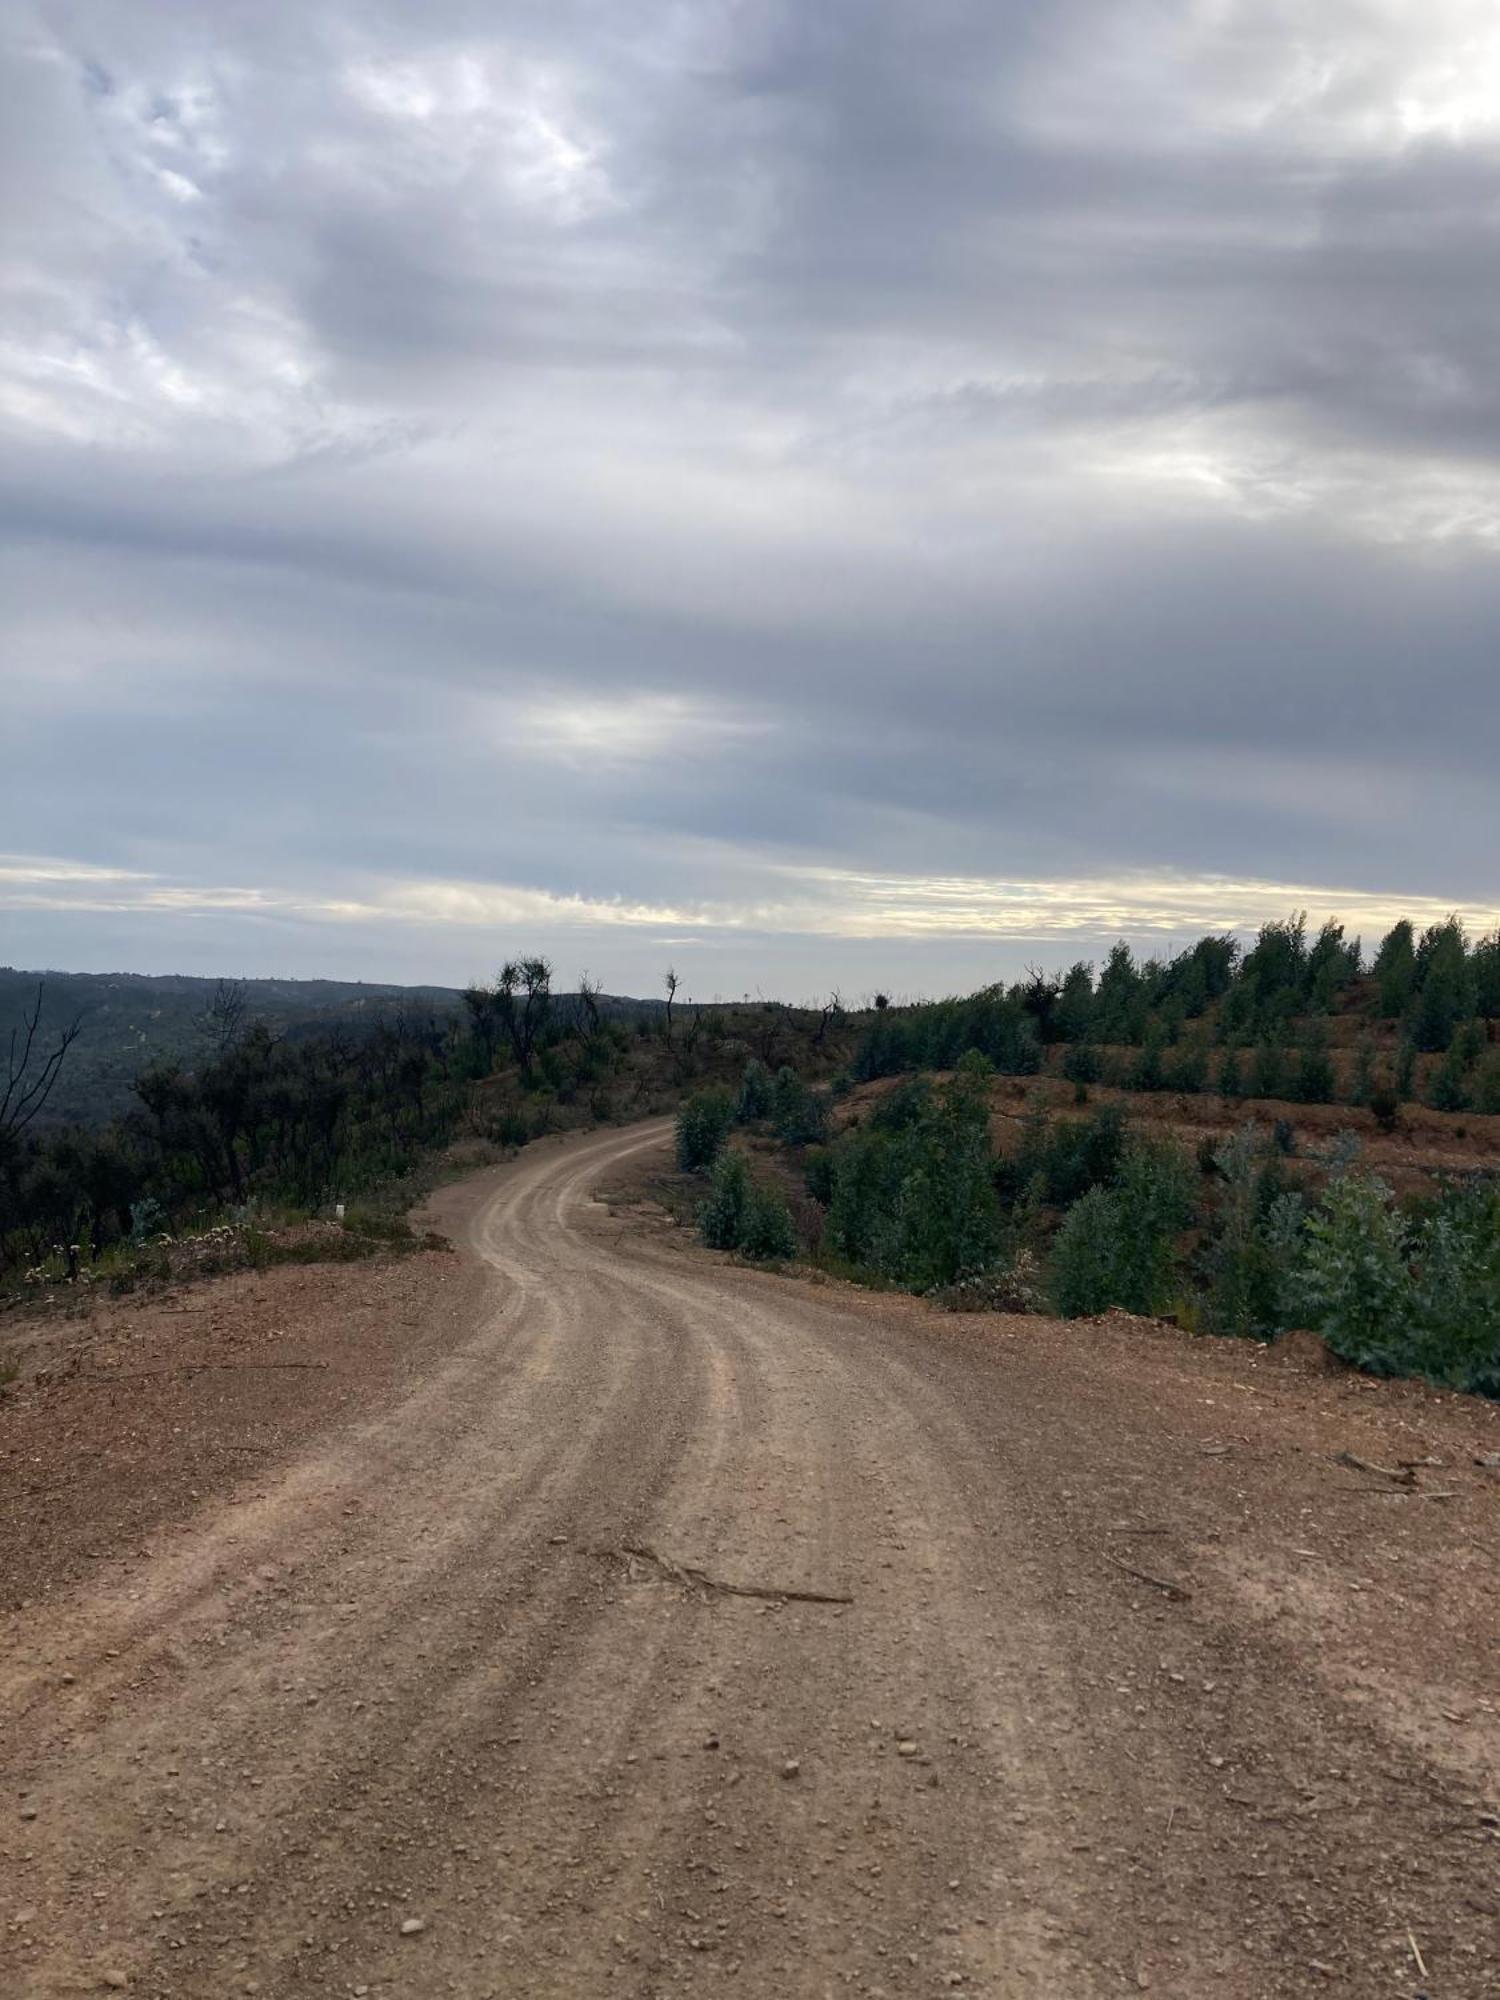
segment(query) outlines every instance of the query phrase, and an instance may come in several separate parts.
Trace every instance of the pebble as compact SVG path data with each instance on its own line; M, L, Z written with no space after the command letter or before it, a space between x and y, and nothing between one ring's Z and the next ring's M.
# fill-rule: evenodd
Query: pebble
M412 1917L403 1920L400 1926L400 1935L405 1936L412 1936L422 1933L426 1927L424 1918Z
M912 1757L918 1755L918 1746L915 1741L908 1739L903 1739L897 1742L897 1754L903 1757Z
M107 1989L116 1990L124 1990L128 1988L129 1982L127 1975L119 1970L106 1970L101 1977L101 1985Z
M781 1775L788 1780L798 1777L800 1770L800 1761L796 1759L789 1759L783 1765Z
M35 1821L38 1816L38 1808L33 1805L25 1805L20 1808L20 1818L24 1821Z

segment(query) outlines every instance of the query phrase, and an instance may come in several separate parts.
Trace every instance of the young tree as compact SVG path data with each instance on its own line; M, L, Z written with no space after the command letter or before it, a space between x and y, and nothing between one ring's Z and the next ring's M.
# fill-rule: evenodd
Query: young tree
M1389 931L1379 947L1373 969L1378 988L1380 1014L1382 1018L1393 1020L1402 1018L1409 1008L1416 986L1416 956L1413 927L1409 920L1401 919Z
M1073 1044L1082 1043L1090 1037L1095 1009L1093 970L1090 964L1079 961L1072 966L1063 980L1055 1011L1055 1027L1062 1040Z
M1307 1025L1301 1044L1291 1094L1297 1102L1312 1104L1330 1103L1335 1096L1335 1077L1327 1030L1320 1021L1314 1020Z
M1122 941L1112 948L1098 983L1094 1014L1094 1033L1099 1040L1108 1043L1130 1043L1140 1040L1145 1025L1146 1003L1141 976L1137 969L1129 945Z
M531 956L505 962L493 991L496 1015L509 1040L514 1060L523 1071L529 1071L538 1040L550 1014L552 963L543 956Z
M1500 931L1495 931L1478 940L1471 955L1471 964L1475 982L1476 1010L1485 1021L1492 1023L1500 1018Z
M676 1128L676 1156L679 1167L685 1171L702 1171L712 1166L722 1150L734 1121L734 1101L725 1089L713 1088L693 1094L679 1111Z
M774 1088L771 1072L758 1058L752 1057L746 1062L736 1106L736 1120L742 1124L753 1124L771 1115L774 1099Z
M1417 955L1417 971L1420 982L1413 1024L1413 1037L1418 1048L1430 1052L1445 1050L1459 1026L1476 1012L1476 983L1468 958L1467 943L1461 923L1454 917L1424 933Z

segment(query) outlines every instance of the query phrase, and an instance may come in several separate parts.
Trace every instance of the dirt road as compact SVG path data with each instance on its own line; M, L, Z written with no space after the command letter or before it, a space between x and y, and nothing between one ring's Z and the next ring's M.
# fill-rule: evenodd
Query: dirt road
M1492 1652L1441 1626L1445 1585L1490 1590L1496 1503L1472 1474L1452 1501L1318 1499L1330 1469L1282 1410L1292 1394L1150 1355L1139 1379L1069 1360L1071 1349L728 1266L636 1229L593 1199L595 1186L665 1134L660 1124L529 1151L515 1167L446 1195L439 1223L492 1268L473 1321L385 1407L342 1424L117 1581L19 1612L4 1624L0 1993L220 1995L1020 1995L1500 1994ZM1349 1557L1375 1509L1392 1552ZM1468 1422L1401 1404L1398 1426Z

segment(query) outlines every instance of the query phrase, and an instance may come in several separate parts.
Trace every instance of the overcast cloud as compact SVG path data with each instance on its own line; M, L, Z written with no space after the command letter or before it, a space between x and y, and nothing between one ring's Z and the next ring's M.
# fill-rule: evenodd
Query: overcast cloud
M524 944L640 991L675 957L694 993L933 990L1097 951L1120 932L1156 944L1307 905L1374 933L1399 909L1496 921L1500 843L1500 18L1490 0L927 0L526 0L140 6L84 0L8 14L0 79L0 524L3 597L0 958L19 964L463 980Z

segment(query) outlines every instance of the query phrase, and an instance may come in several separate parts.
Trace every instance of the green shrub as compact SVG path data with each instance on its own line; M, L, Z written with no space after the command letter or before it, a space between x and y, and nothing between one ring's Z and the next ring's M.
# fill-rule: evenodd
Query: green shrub
M1142 1092L1157 1092L1167 1087L1164 1059L1165 1037L1160 1027L1153 1026L1147 1033L1130 1073L1130 1088Z
M887 1099L885 1123L844 1135L831 1150L832 1190L826 1235L829 1249L849 1263L920 1291L935 1289L989 1268L1000 1254L1003 1238L989 1136L987 1091L982 1077L959 1073L942 1092L908 1093L899 1108Z
M1054 1243L1052 1286L1058 1310L1066 1318L1101 1312L1111 1306L1146 1315L1165 1311L1176 1290L1176 1238L1192 1216L1193 1176L1190 1164L1177 1148L1137 1141L1126 1148L1113 1187L1091 1189L1068 1210Z
M1410 1101L1413 1096L1417 1057L1416 1045L1409 1039L1404 1039L1398 1047L1393 1077L1393 1089L1400 1103Z
M1357 1048L1350 1092L1350 1101L1357 1106L1370 1106L1379 1088L1376 1077L1374 1047L1368 1040L1361 1040Z
M1065 1049L1062 1061L1062 1073L1066 1079L1080 1086L1084 1086L1098 1082L1100 1078L1101 1064L1099 1053L1092 1043L1084 1041L1070 1043Z
M773 1083L770 1071L760 1059L752 1058L747 1063L744 1070L735 1113L737 1121L742 1124L755 1123L769 1116L772 1108Z
M1335 1077L1326 1030L1317 1022L1308 1027L1299 1052L1297 1066L1290 1093L1296 1101L1311 1104L1332 1102L1335 1094Z
M1456 1389L1500 1395L1500 1192L1486 1183L1449 1187L1414 1222L1401 1214L1386 1183L1369 1174L1346 1173L1333 1180L1306 1226L1304 1251L1296 1276L1299 1308L1336 1354L1366 1370L1384 1375L1413 1374Z
M703 1171L711 1167L724 1145L734 1121L735 1105L728 1092L721 1088L710 1088L691 1096L679 1111L676 1128L676 1155L678 1166L684 1171Z
M779 1191L763 1186L752 1186L743 1222L740 1247L747 1256L766 1261L782 1261L794 1257L797 1249L795 1229L787 1203Z
M1413 1301L1414 1343L1407 1362L1416 1372L1449 1386L1500 1396L1500 1192L1491 1186L1473 1185L1449 1189L1419 1227L1414 1243Z
M736 1251L760 1260L779 1261L794 1257L797 1247L795 1229L787 1203L779 1191L753 1183L745 1156L729 1148L721 1152L714 1166L709 1194L697 1211L700 1238L709 1248Z
M1124 1230L1119 1273L1122 1295L1116 1303L1132 1311L1148 1314L1166 1310L1176 1286L1176 1238L1192 1219L1196 1188L1192 1167L1177 1146L1137 1141L1126 1147L1115 1186Z
M1248 1084L1248 1094L1254 1098L1271 1099L1280 1097L1284 1087L1284 1054L1279 1044L1267 1037L1258 1043L1253 1056Z
M803 1162L804 1180L809 1194L825 1209L833 1199L834 1179L834 1155L829 1147L813 1147L808 1149Z
M743 1241L752 1192L747 1162L743 1154L732 1150L723 1150L714 1165L710 1193L698 1209L697 1218L701 1239L709 1248L736 1250Z
M1281 1192L1281 1173L1253 1124L1223 1143L1213 1156L1222 1187L1212 1233L1201 1257L1206 1285L1204 1320L1209 1330L1220 1334L1267 1338L1283 1327L1287 1268L1294 1252L1302 1213L1301 1198Z
M1416 955L1420 985L1412 1023L1412 1035L1417 1047L1430 1053L1446 1049L1457 1030L1476 1011L1477 991L1474 970L1469 961L1464 928L1455 917L1425 931Z
M933 1090L930 1077L916 1076L902 1082L877 1104L870 1117L870 1126L873 1131L884 1133L896 1133L904 1131L919 1123L930 1112L933 1100Z
M1462 1050L1456 1035L1452 1044L1431 1078L1428 1089L1428 1102L1431 1107L1444 1112L1458 1112L1472 1108L1473 1101L1467 1084Z
M1053 1244L1051 1287L1056 1310L1065 1318L1086 1317L1106 1310L1115 1303L1116 1273L1120 1252L1121 1223L1118 1200L1109 1190L1093 1187L1068 1209Z
M1207 1077L1207 1053L1201 1043L1192 1040L1181 1047L1174 1061L1166 1067L1166 1088L1190 1096L1204 1091Z
M777 1074L772 1087L770 1114L775 1134L786 1144L798 1146L818 1143L825 1137L827 1120L824 1100L810 1088L790 1066L784 1066Z
M1023 1157L1018 1160L1019 1185L1024 1187L1038 1171L1043 1175L1045 1199L1058 1206L1067 1206L1090 1188L1111 1183L1117 1176L1127 1141L1127 1123L1124 1108L1113 1103L1102 1107L1088 1119L1063 1123L1054 1130L1043 1124L1041 1148L1034 1158L1027 1154L1030 1130L1023 1141Z
M1297 1277L1299 1303L1308 1320L1336 1354L1351 1362L1384 1373L1399 1373L1409 1346L1414 1291L1407 1262L1404 1224L1386 1184L1372 1174L1348 1173L1331 1184L1306 1225L1305 1246Z
M1372 1094L1369 1107L1378 1127L1383 1133L1390 1134L1396 1130L1400 1120L1401 1100L1394 1089L1388 1085L1377 1088Z

